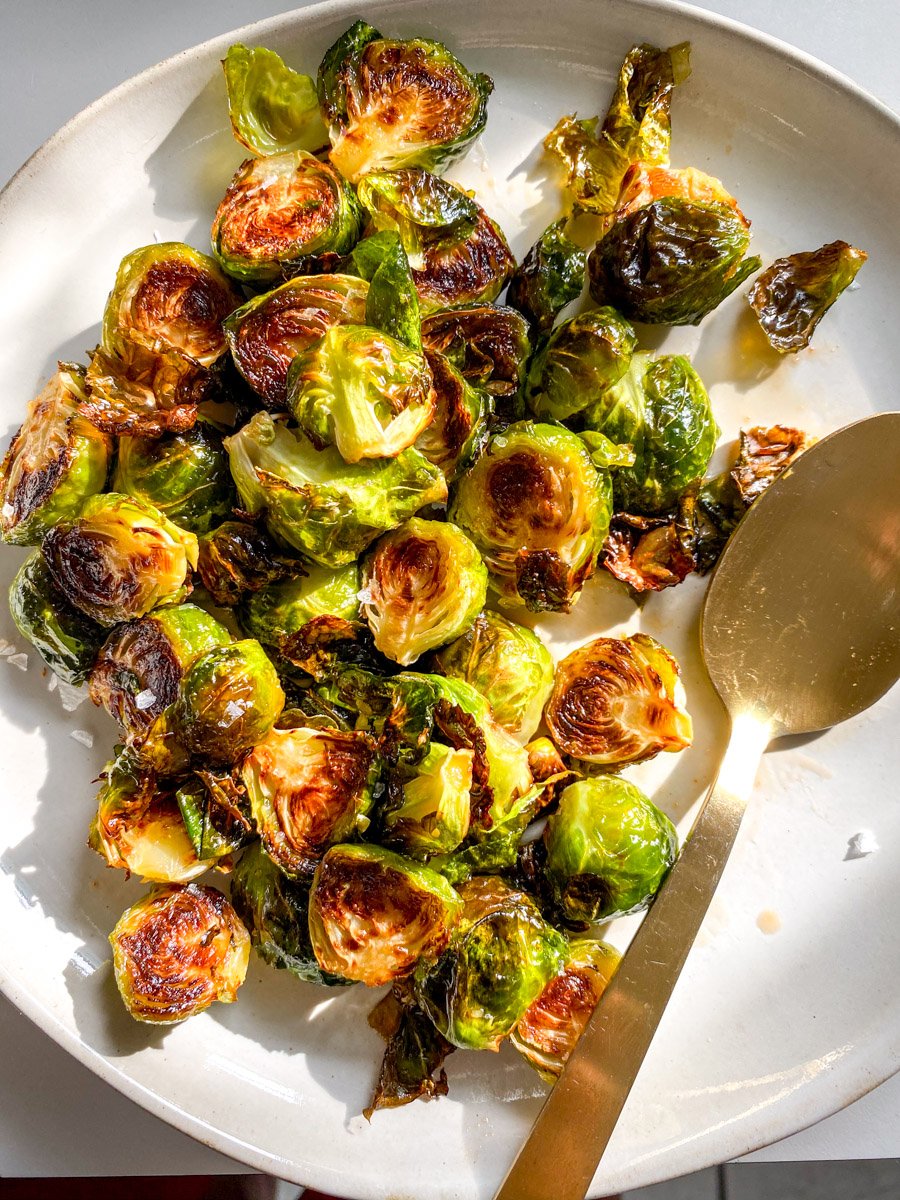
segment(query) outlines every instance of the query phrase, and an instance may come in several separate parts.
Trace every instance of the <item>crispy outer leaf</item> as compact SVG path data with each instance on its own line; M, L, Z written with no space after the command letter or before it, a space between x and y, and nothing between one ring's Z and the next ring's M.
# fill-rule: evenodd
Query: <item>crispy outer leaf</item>
M808 345L817 325L827 311L854 278L867 258L866 253L842 241L834 241L814 251L797 253L777 260L758 276L750 293L749 301L770 344L780 353L794 353Z
M365 310L366 324L391 335L413 350L422 351L421 320L418 297L407 255L400 238L396 232L386 230L374 234L359 242L345 263L344 270L348 273L357 274L369 283Z
M374 1112L381 1108L399 1107L419 1098L428 1099L449 1093L447 1078L442 1063L455 1049L436 1028L428 1016L413 1001L407 988L401 984L394 987L375 1007L369 1017L369 1023L387 1042L380 1074L371 1103L363 1112L370 1121Z
M299 149L313 151L328 143L327 131L319 113L316 87L312 79L289 68L277 53L262 47L248 48L240 43L230 46L223 61L232 129L237 140L253 153L259 155L275 154Z

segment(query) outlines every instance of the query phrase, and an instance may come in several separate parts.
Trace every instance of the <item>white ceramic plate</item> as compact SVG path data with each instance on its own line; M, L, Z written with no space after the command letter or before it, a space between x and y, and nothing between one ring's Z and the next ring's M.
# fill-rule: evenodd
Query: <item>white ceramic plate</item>
M370 1125L360 1115L375 1076L381 1045L363 1019L374 998L360 987L333 996L254 962L238 1003L158 1033L129 1021L114 992L106 936L120 913L143 889L106 869L84 845L96 775L115 737L111 723L85 705L70 713L3 611L0 671L0 811L5 847L0 858L0 983L11 999L72 1053L123 1092L187 1132L256 1168L349 1197L466 1200L489 1197L537 1111L544 1086L513 1052L456 1055L449 1061L450 1099L377 1115ZM540 157L540 139L562 112L602 113L621 56L634 41L693 42L694 75L675 97L673 159L722 176L754 223L754 246L766 259L841 237L868 249L871 261L817 333L814 350L780 362L760 351L743 299L734 296L699 328L650 334L648 345L690 351L711 392L726 441L744 424L782 420L821 433L895 400L900 363L896 197L900 192L900 127L888 111L815 62L730 23L675 4L612 0L522 0L514 7L474 0L409 0L366 6L366 16L390 34L438 36L497 82L484 141L451 176L474 188L522 253L559 208L559 191ZM900 943L895 931L900 845L898 698L896 691L875 709L829 735L781 746L767 756L742 838L591 1193L606 1194L719 1162L796 1131L866 1092L900 1066ZM111 93L65 127L18 174L0 199L0 369L3 425L10 433L57 358L80 357L97 339L97 323L120 256L153 239L181 238L205 249L212 212L241 156L228 131L219 61L232 38L222 38L157 66ZM612 583L591 584L573 618L543 621L559 651L597 632L643 628L661 638L681 658L698 737L691 752L631 772L685 828L721 751L724 727L695 650L701 581L690 581L637 607ZM358 5L341 0L261 23L235 36L272 47L313 73L323 50L353 20ZM881 850L862 859L845 860L848 838L872 830ZM22 555L6 549L0 563L6 583ZM822 546L819 586L828 587L828 546ZM624 942L630 930L620 921L611 936Z

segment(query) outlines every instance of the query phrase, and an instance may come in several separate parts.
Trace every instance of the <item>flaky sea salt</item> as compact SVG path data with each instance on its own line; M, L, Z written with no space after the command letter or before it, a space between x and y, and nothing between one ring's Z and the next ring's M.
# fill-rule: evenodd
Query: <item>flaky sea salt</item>
M88 698L88 694L85 688L72 685L64 681L60 680L58 683L58 691L63 709L67 712L73 712Z
M140 711L145 711L153 706L156 702L156 695L149 689L144 689L135 696L135 706Z
M92 748L94 740L93 736L89 731L82 729L75 729L70 732L70 737L82 744L88 748Z
M863 858L875 852L880 848L874 834L869 830L862 830L854 835L848 840L847 849L843 861L849 861Z
M19 652L10 655L7 659L8 663L23 671L27 671L28 667L28 658L27 654L23 652Z

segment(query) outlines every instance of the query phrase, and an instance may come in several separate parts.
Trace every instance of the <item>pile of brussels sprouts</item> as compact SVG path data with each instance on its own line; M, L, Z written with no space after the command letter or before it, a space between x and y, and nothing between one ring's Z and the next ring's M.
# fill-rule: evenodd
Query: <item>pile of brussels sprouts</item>
M649 904L677 855L673 824L619 769L692 743L677 663L652 637L596 638L555 665L544 643L517 616L570 609L599 565L639 590L666 587L711 566L745 507L806 445L801 432L779 427L745 432L734 469L704 480L718 432L707 392L687 358L641 351L633 322L696 323L761 264L745 257L750 225L717 179L668 165L671 91L687 73L687 46L630 51L604 122L563 118L546 142L567 169L567 209L517 266L501 230L470 194L439 176L483 130L492 85L432 40L389 40L360 20L327 51L314 83L268 50L232 46L224 63L233 132L250 153L229 184L212 223L212 257L177 242L141 247L121 262L88 365L64 363L31 406L0 468L0 532L7 543L36 547L13 581L9 602L18 628L63 681L84 684L119 726L119 743L103 774L89 843L109 864L157 885L123 915L111 936L116 977L126 1007L138 1021L175 1022L237 995L252 944L265 961L318 985L391 985L371 1017L388 1044L372 1108L447 1091L442 1061L454 1048L495 1049L507 1038L547 1079L555 1077L619 960L597 926ZM863 253L841 243L773 264L753 291L764 324L795 350L862 263ZM559 322L587 279L595 308ZM591 254L574 241L573 217L593 216ZM230 879L230 897L196 880L213 868Z

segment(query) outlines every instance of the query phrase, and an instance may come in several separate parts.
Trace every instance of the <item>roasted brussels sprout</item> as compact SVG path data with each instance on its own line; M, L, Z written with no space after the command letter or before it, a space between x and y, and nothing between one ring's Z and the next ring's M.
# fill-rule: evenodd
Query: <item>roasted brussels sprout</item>
M463 1048L496 1050L563 965L566 945L565 938L545 922L532 899L496 876L475 877L459 889L464 905L460 922L447 950L435 963L423 962L416 972L416 994L442 1034L453 1044Z
M486 611L480 614L468 631L434 655L434 668L452 678L463 680L475 688L489 701L494 718L501 727L523 744L529 741L539 726L543 710L553 686L554 666L552 657L540 638L530 629L513 623L497 613Z
M378 1081L370 1104L362 1113L369 1121L377 1109L402 1106L419 1098L427 1099L448 1094L449 1089L443 1062L455 1049L438 1031L429 1017L418 1004L408 981L401 981L377 1004L369 1016L369 1023L387 1042Z
M152 614L120 625L112 631L100 650L90 675L90 692L93 702L104 707L128 735L136 735L147 730L160 714L177 699L181 680L185 671L198 656L214 647L228 645L232 639L227 630L205 611L192 604L182 604L157 609Z
M370 283L366 301L365 324L390 335L418 354L422 352L420 305L408 258L398 235L387 230L369 236L360 241L343 265L343 270L356 272Z
M435 406L433 419L416 441L415 447L429 461L440 468L448 482L453 482L459 475L479 454L489 436L489 422L493 407L489 393L469 385L463 376L453 367L445 356L435 351L425 350L425 356L431 372L433 395Z
M69 603L53 582L47 565L39 550L34 550L19 568L10 588L9 597L10 611L17 628L23 637L34 646L43 659L59 678L71 685L80 685L87 679L107 631Z
M473 542L452 523L412 518L402 526L382 537L364 564L361 611L374 636L375 645L383 654L406 667L427 651L453 640L469 627L484 604L487 588L487 571Z
M611 488L608 475L595 469L586 446L578 436L561 427L520 421L492 438L483 454L458 484L449 515L476 542L490 573L490 582L504 606L525 606L533 611L568 611L577 599L583 585L591 575L608 528L611 511Z
M574 317L558 326L538 349L533 358L528 377L528 398L531 409L539 419L562 421L569 419L600 400L608 390L622 378L631 363L637 340L633 327L610 307Z
M251 521L227 521L199 540L198 571L204 586L218 606L233 608L246 593L258 591L273 583L302 576L307 573L304 565L296 556L284 554L263 529Z
M867 254L843 241L836 241L810 252L800 252L777 260L757 277L749 295L749 301L770 344L778 353L794 353L807 346L819 322L834 302L853 280L867 258Z
M430 422L434 411L430 372L424 356L410 349L392 336L367 326L342 325L331 327L317 344L296 356L288 374L288 404L304 433L318 450L334 444L344 461L355 465L362 459L392 458L411 446Z
M330 848L317 868L310 897L309 928L314 952L321 969L375 987L410 974L419 960L437 957L447 946L463 905L458 895L444 878L428 868L376 845L341 845Z
M487 101L494 84L485 74L471 75L441 43L422 39L388 40L359 20L326 53L318 72L318 92L321 110L330 127L332 162L345 177L355 182L370 171L418 165L430 169L443 168L459 157L485 126Z
M235 174L217 210L211 232L213 252L224 271L243 282L261 284L281 279L283 267L329 253L344 254L351 249L361 233L361 212L352 190L330 165L301 150L246 160Z
M600 922L647 907L677 857L677 835L671 822L636 786L619 777L607 776L577 781L563 791L557 811L550 816L543 835L547 853L546 874L561 912L571 922Z
M436 312L421 322L424 348L442 353L469 383L485 390L493 399L497 417L505 424L521 418L524 414L520 393L524 381L526 365L531 353L528 324L519 312L510 307L488 305Z
M469 831L471 808L470 792L473 784L473 751L465 748L455 749L433 741L422 759L416 766L413 777L399 785L396 805L389 805L383 815L384 839L387 844L417 859L427 859L437 854L450 853L459 847Z
M36 544L59 521L76 517L87 498L104 490L111 448L109 439L79 413L79 407L86 397L83 368L60 363L55 375L28 407L24 422L14 436L0 467L0 535L5 542L20 545Z
M120 439L112 486L114 490L149 502L175 524L195 534L207 533L212 526L222 522L232 511L235 494L221 435L209 423L201 422L188 431L157 439L126 437Z
M310 876L329 845L346 840L369 825L367 814L373 802L374 754L372 746L364 734L321 729L300 728L285 730L271 729L245 759L241 770L256 827L267 855L290 877Z
M617 578L626 583L636 592L657 591L677 585L696 569L697 562L691 549L692 533L687 533L681 522L668 516L648 517L625 513L616 513L613 517L603 551L602 565ZM683 493L680 506L687 493Z
M153 351L136 342L126 342L120 350L109 352L99 345L90 355L91 360L85 376L87 395L79 410L98 429L119 436L159 437L166 433L181 432L192 427L197 418L198 407L202 402L220 398L219 380L213 371L202 367L187 356L175 350Z
M412 448L390 459L374 460L356 465L347 465L335 449L318 452L307 440L274 423L268 414L258 413L241 431L226 440L233 474L242 503L250 512L264 512L270 531L323 566L339 567L353 561L367 545L426 505L446 500L447 489L443 474Z
M188 750L214 762L232 762L266 736L284 707L285 697L275 669L257 641L248 639L211 649L194 660L182 677L180 694L174 709L174 719L179 739Z
M564 218L551 224L531 248L512 276L506 298L509 305L521 312L537 332L548 333L552 327L556 317L565 306L579 297L584 284L587 255L564 231L568 220Z
M359 614L359 582L357 565L353 563L334 570L313 565L305 576L275 582L247 595L240 605L238 617L242 629L264 645L281 648L287 638L296 633L317 616L335 616L352 622Z
M190 572L197 566L197 538L176 526L150 503L113 492L89 498L77 519L58 523L45 537L41 549L55 584L70 602L101 625L109 626L143 615L160 605L179 602L191 591Z
M544 715L555 743L573 758L610 766L643 761L663 751L677 752L692 744L692 723L685 706L684 690L675 658L653 638L641 633L624 639L597 638L566 656L558 665L553 689Z
M250 947L250 938L227 899L214 888L196 884L180 885L159 886L125 912L110 935L116 984L127 1009L136 1020L158 1024L172 1024L205 1010L215 1001L233 1002L246 974Z
M546 986L538 998L531 1004L510 1035L513 1045L547 1082L553 1083L559 1075L605 989L617 968L621 957L613 947L601 941L588 938L580 938L570 941L562 970Z
M327 143L327 132L320 116L315 84L312 78L289 69L277 53L262 47L247 48L240 43L230 46L223 61L232 129L236 139L255 155L270 155L300 150L315 151Z

